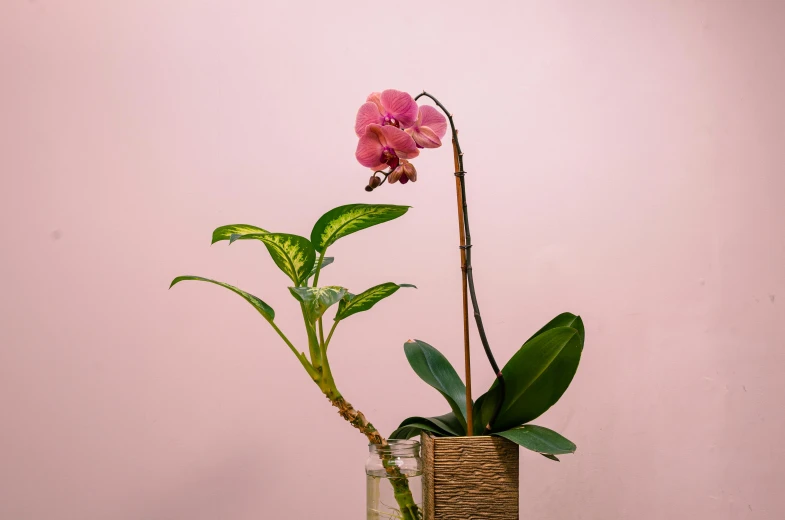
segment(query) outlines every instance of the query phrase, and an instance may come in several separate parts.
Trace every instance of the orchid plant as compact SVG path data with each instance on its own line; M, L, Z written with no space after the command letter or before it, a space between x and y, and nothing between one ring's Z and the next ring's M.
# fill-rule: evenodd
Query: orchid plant
M463 296L463 322L466 383L462 381L453 367L437 349L420 340L409 340L404 346L407 359L418 376L441 393L449 403L451 411L439 417L412 417L403 421L390 437L396 439L406 439L424 432L438 436L499 435L554 460L558 454L574 452L576 445L549 429L528 424L557 401L570 383L577 368L584 342L584 330L580 317L567 313L559 315L531 337L500 371L489 346L478 305L471 265L471 245L463 166L463 156L452 117L440 102L425 92L415 98L404 92L390 89L370 95L357 112L355 126L358 142L355 155L359 163L373 171L365 191L372 191L385 184L417 182L417 171L411 162L422 150L440 147L449 127L453 144L458 210ZM212 242L258 241L264 245L274 263L289 279L289 292L301 310L308 350L297 348L277 324L275 311L259 297L229 284L197 276L178 276L169 287L184 281L200 281L218 285L238 295L256 309L293 353L307 375L344 418L373 444L387 447L387 440L362 413L353 407L338 390L329 362L328 350L338 325L355 314L367 311L402 288L414 288L410 284L385 282L356 294L339 285L319 285L322 270L335 259L326 255L328 249L339 240L359 231L399 218L407 212L408 206L381 204L349 204L329 210L314 225L309 237L270 231L260 227L243 224L226 225L213 230ZM480 338L496 379L490 389L474 402L471 395L468 306L470 298ZM399 509L399 517L405 520L418 520L422 514L410 491L407 477L401 473L393 460L385 459L385 466ZM420 97L430 98L447 117L431 106L416 103ZM326 314L331 308L334 312L331 322Z
M357 113L355 128L359 140L355 156L361 164L372 169L373 173L366 190L371 191L385 183L417 181L416 168L408 161L418 156L420 149L440 147L447 131L449 118L454 152L463 282L464 340L466 367L466 384L462 381L445 356L432 346L420 340L409 340L404 347L407 359L418 376L441 393L450 404L451 412L437 417L411 417L403 421L390 437L404 439L426 432L438 436L498 435L554 460L558 454L573 453L576 448L573 443L552 430L528 423L541 415L563 395L576 372L582 351L585 333L581 318L571 313L563 313L552 320L525 342L503 369L499 370L487 340L477 299L471 265L471 242L466 197L463 157L452 116L437 99L425 92L414 98L407 93L391 89L371 94ZM488 391L474 402L471 397L471 382L468 320L467 289L470 296L480 338L496 379ZM419 97L429 97L448 117L429 105L417 106Z

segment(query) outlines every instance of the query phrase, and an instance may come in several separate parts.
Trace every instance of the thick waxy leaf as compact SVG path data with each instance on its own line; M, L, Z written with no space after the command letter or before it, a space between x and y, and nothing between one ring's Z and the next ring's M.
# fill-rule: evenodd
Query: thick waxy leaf
M327 286L325 287L289 287L289 290L296 299L304 304L307 317L312 322L317 321L329 307L340 301L346 293L346 289L338 286Z
M409 284L397 284L389 282L371 288L357 295L347 294L341 301L339 305L335 320L340 321L356 313L368 310L381 300L390 296L396 292L399 288L404 287L417 288L413 285Z
M502 370L506 383L504 404L498 417L493 425L494 433L524 424L541 415L559 399L569 385L577 369L582 349L582 342L577 330L571 327L556 327L535 336L521 347Z
M561 435L554 431L544 427L533 425L526 425L520 427L493 434L507 439L523 447L541 454L548 455L570 454L576 452L576 445ZM559 460L554 457L548 457L557 461Z
M577 331L582 345L584 343L585 333L584 326L581 318L578 316L568 312L566 312L557 316L535 333L527 342L542 333L557 327L570 327L576 329Z
M321 269L329 265L334 262L334 257L323 257L321 264ZM318 258L317 258L312 269L306 278L306 282L315 275L318 267Z
M314 267L316 252L308 239L297 235L278 233L251 233L253 234L235 235L230 238L230 242L237 240L258 240L264 243L275 263L297 286L304 282Z
M445 398L464 429L466 428L466 407L465 386L455 370L446 358L436 349L427 343L417 340L410 340L404 344L405 353L410 364L418 376L429 385L438 390Z
M361 204L351 204L335 208L322 216L315 225L311 234L311 241L316 250L321 252L340 238L363 229L392 220L401 216L407 212L409 206Z
M424 430L432 433L436 436L446 436L437 429L435 429L430 425L419 423L414 423L400 427L391 433L389 437L391 439L408 439L420 435Z
M426 425L433 429L428 431L438 430L442 436L462 436L466 435L466 431L464 427L453 412L441 416L431 417L411 417L406 419L400 424L398 429L415 424Z
M273 320L275 316L274 310L259 298L234 286L210 279L194 276L181 276L174 279L171 284L170 288L181 281L190 280L208 282L226 288L239 295L252 305L263 317L269 321Z
M481 435L486 433L486 429L502 399L501 387L494 383L491 388L485 393L480 396L474 404L473 409L473 427L474 435ZM495 431L492 427L490 431Z
M233 235L240 235L252 233L267 233L267 231L259 227L243 224L236 224L234 225L230 225L222 226L214 230L211 243L213 244L219 241L230 240Z

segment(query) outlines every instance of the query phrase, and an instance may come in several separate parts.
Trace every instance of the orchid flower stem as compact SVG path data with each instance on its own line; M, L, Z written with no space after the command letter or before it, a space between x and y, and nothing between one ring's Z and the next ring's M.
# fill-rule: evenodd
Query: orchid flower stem
M496 362L489 345L482 320L476 294L471 263L471 238L466 197L465 174L463 163L463 153L461 149L452 115L437 99L424 91L415 97L415 101L424 96L432 100L444 113L447 117L451 127L452 139L456 160L456 169L455 176L459 180L460 190L459 195L462 205L459 209L459 217L462 212L463 228L465 235L465 244L461 244L462 254L465 253L464 275L468 284L475 320L480 338L488 360L496 376L498 384L501 390L501 397L494 412L485 429L485 434L489 432L501 409L505 394L505 383L503 375ZM469 375L467 372L467 392L470 392L469 384ZM467 353L467 368L469 357ZM468 408L466 413L471 414Z

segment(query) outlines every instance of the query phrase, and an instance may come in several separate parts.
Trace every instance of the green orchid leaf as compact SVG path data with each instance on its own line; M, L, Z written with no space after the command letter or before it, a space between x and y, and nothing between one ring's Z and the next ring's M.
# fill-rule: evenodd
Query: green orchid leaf
M399 288L404 287L417 288L413 285L409 284L398 284L388 282L373 287L359 294L355 295L349 293L340 301L335 320L340 321L356 313L366 311L370 309L377 303L383 299L388 297L395 293Z
M439 431L441 436L465 436L466 432L465 428L457 418L453 412L441 416L431 417L411 417L406 419L399 425L398 429L414 424L426 425L434 430Z
M221 286L239 295L252 305L266 320L272 322L275 316L275 313L273 309L259 298L236 287L225 283L205 278L194 276L181 276L174 279L170 285L170 288L181 281L188 280L200 281L207 282Z
M523 447L535 452L548 456L553 460L559 461L554 455L565 454L570 454L576 452L576 445L558 433L554 431L544 427L533 425L525 425L520 427L496 433L494 435L505 438Z
M474 435L482 435L486 433L486 429L502 399L501 386L494 384L488 391L480 396L475 402L473 408L473 429ZM495 431L492 427L490 431Z
M230 239L230 243L239 240L258 240L264 243L276 265L292 280L295 285L299 285L306 280L313 268L316 258L316 252L308 239L297 235L278 233L251 233L253 234L233 235Z
M565 312L557 316L545 325L532 336L527 342L539 335L547 331L557 327L570 327L576 329L582 345L584 343L585 335L584 325L580 316L567 312Z
M407 359L417 375L424 381L442 394L448 402L453 412L460 422L465 432L466 428L466 387L448 360L436 349L427 343L417 340L410 340L404 344L404 348Z
M493 432L506 430L526 423L538 417L558 401L571 382L579 363L583 345L578 330L571 327L558 326L550 329L535 336L524 344L513 356L502 370L505 381L505 398L499 415L493 425Z
M445 436L444 434L431 426L426 424L415 423L400 427L390 434L389 439L409 439L420 435L423 431L427 431L439 437Z
M303 304L306 311L307 319L311 322L317 321L329 307L340 301L346 293L346 288L337 286L315 287L289 287L289 290L294 297Z
M334 208L322 216L314 226L311 235L311 242L318 252L322 252L340 238L361 230L398 218L408 211L409 206L369 204L351 204Z
M217 228L213 231L212 240L211 244L225 240L231 240L232 235L240 235L252 233L267 233L267 231L259 227L243 224L235 224L233 225L228 225Z
M315 262L313 267L308 275L305 280L306 285L309 279L315 275L319 265L318 257ZM321 264L321 269L334 262L334 257L323 257Z

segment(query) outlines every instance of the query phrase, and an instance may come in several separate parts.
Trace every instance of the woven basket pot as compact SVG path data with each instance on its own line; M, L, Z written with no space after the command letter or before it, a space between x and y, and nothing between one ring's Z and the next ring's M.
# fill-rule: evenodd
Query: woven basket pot
M422 437L423 481L423 504L425 520L519 520L519 445L502 438L487 436L465 437L435 437L423 432Z

